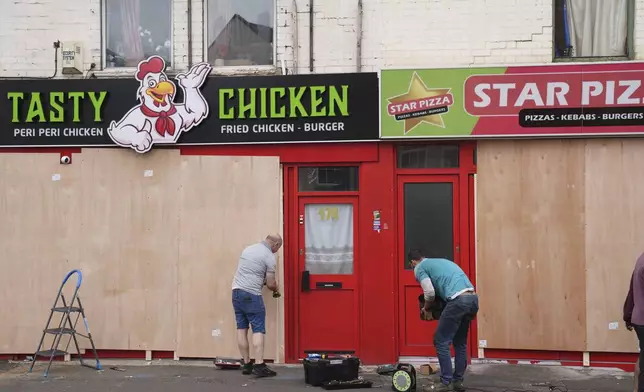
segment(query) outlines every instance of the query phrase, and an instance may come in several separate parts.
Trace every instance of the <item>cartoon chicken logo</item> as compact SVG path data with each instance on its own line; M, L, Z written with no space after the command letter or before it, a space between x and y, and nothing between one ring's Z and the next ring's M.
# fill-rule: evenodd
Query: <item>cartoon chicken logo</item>
M140 104L131 109L118 123L113 120L108 128L108 133L113 141L120 146L129 147L140 153L148 152L154 144L168 144L175 143L182 132L187 132L199 124L208 116L209 110L208 104L200 90L212 68L208 63L195 64L188 73L177 74L176 79L183 92L183 103L175 103L176 85L170 81L165 73L165 62L160 56L153 56L139 63L135 77L141 84L136 93Z

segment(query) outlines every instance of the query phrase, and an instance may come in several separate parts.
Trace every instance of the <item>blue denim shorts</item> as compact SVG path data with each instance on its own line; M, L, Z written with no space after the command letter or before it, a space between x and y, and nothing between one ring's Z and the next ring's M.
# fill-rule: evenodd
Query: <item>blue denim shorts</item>
M253 333L265 333L265 322L266 312L263 297L259 295L252 294L240 289L234 289L232 295L232 300L233 308L235 313L237 329L248 329L250 324Z

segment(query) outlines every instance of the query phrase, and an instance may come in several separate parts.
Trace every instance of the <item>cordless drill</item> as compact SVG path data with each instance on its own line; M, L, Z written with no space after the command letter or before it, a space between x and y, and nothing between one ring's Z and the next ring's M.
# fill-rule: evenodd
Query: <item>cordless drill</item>
M280 295L279 289L277 290L272 293L272 297L275 298L279 298L281 297L281 293ZM267 283L265 279L264 281L264 285L267 285Z

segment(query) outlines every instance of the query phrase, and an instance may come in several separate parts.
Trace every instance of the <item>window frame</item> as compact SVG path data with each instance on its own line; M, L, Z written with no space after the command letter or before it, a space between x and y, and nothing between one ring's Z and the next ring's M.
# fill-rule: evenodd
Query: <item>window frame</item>
M396 166L397 170L452 170L460 168L461 164L461 144L448 142L439 143L423 142L425 143L405 144L400 144L396 145L395 152ZM434 148L436 147L446 147L455 148L456 150L455 158L457 163L455 166L432 166L410 167L405 167L401 165L404 152L406 148L424 150L425 155L428 151L428 148ZM445 150L442 150L441 162L445 162ZM425 162L427 162L427 155L425 156ZM450 157L446 158L449 162Z
M309 164L305 163L297 166L296 168L297 178L296 176L297 191L299 195L314 195L319 196L327 194L330 194L346 196L357 194L360 190L361 180L361 174L360 165L355 163L347 164ZM327 169L331 168L335 169L342 168L347 168L350 170L355 169L356 182L355 183L356 189L348 190L301 190L301 181L303 178L300 173L304 169L314 169ZM315 180L319 185L319 178Z
M210 64L208 57L208 48L209 40L208 31L209 23L208 18L209 12L209 6L210 0L204 0L203 5L203 24L202 28L203 34L203 46L202 50L203 62L209 63L216 71L231 72L251 70L274 70L277 66L277 37L278 23L277 0L271 0L273 4L273 40L272 44L273 56L273 63L265 65L251 65L225 66L215 66L214 64Z
M635 26L635 0L627 0L627 39L626 45L627 53L623 56L613 56L599 57L595 56L591 57L556 57L556 22L556 0L552 0L552 35L551 39L552 47L552 61L559 63L572 63L595 62L616 62L636 59L635 58L634 42Z
M137 67L107 67L107 2L112 0L101 0L100 13L101 11L101 71L113 73L127 73L129 74L136 71ZM176 34L175 25L175 0L168 0L170 3L170 54L171 64L166 66L166 72L172 72L175 68L175 32Z

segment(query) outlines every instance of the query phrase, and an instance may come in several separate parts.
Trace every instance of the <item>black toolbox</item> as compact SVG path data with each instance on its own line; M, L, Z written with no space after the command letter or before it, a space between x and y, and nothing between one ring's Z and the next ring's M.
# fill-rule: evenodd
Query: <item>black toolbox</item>
M352 381L358 378L360 362L359 358L353 357L331 357L329 358L310 358L304 359L303 363L305 375L305 383L314 386L322 386L324 382L333 381Z

